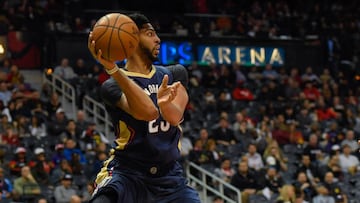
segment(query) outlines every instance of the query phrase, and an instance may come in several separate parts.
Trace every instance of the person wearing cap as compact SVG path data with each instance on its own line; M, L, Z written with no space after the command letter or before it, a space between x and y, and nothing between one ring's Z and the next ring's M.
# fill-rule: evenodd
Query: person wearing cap
M47 125L48 127L47 131L48 135L53 137L55 139L60 139L58 138L60 134L66 131L66 127L68 119L66 115L65 114L64 109L60 108L58 110L57 108L55 115L52 117L51 118L49 124Z
M53 164L50 162L46 160L45 152L46 151L42 148L39 147L34 150L35 159L34 160L34 165L32 168L32 172L34 176L38 183L42 185L46 185L49 184L49 180L50 172L51 172L53 168Z
M73 176L70 174L64 174L64 175L62 178L60 185L56 186L54 192L54 196L57 203L69 203L73 197L74 196L78 196L78 191L72 187Z
M14 157L10 160L8 164L10 172L10 174L16 177L20 176L22 167L30 164L31 166L31 161L28 161L26 155L27 150L23 147L17 147L15 151Z
M59 165L61 161L61 160L65 159L64 152L64 144L60 143L59 143L55 145L55 152L52 157L52 162L54 166L55 167Z

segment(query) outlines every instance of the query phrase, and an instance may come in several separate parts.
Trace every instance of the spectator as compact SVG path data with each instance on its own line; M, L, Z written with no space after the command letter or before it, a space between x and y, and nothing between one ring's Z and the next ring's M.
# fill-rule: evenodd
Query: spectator
M63 131L60 135L60 140L64 142L65 140L72 139L76 141L79 141L81 136L81 132L77 132L76 129L76 124L75 120L71 119L68 119L67 122L65 131Z
M211 138L213 138L216 142L216 143L220 145L227 146L235 144L238 142L235 136L233 131L230 127L227 119L222 117L219 120L219 128L218 126L215 130L214 128Z
M27 150L23 147L17 147L15 151L14 157L9 161L8 165L10 170L10 174L14 176L15 177L17 177L21 175L21 169L25 166L30 165L28 164L32 165L32 162L29 162L27 159L26 154Z
M265 68L262 73L262 77L264 81L265 79L264 83L270 82L271 81L277 83L279 79L279 73L275 70L273 68L271 64L267 64L266 63Z
M54 74L59 76L63 79L70 82L73 79L77 76L73 69L69 64L69 62L68 58L62 58L61 61L60 65L56 66L54 70Z
M62 179L60 185L56 186L54 192L54 196L57 203L69 203L73 197L73 196L77 196L78 192L77 190L72 187L72 184L73 178L71 174L65 174Z
M304 95L306 99L313 101L315 101L319 99L321 95L318 89L314 86L313 82L307 81L305 82L305 86L302 92Z
M248 163L244 161L240 161L238 165L238 169L234 176L232 178L230 182L230 183L241 191L242 191L241 194L242 202L246 203L249 199L249 196L255 194L258 189L259 189L258 180L255 172L254 172L248 167Z
M231 159L229 158L223 158L221 162L221 166L216 168L215 167L214 174L216 175L226 182L230 182L232 178L235 173L235 171L232 167L231 163Z
M301 162L297 168L296 174L296 178L299 173L305 173L309 182L313 185L315 185L320 182L320 167L319 163L313 162L310 161L310 156L307 154L303 154L301 160Z
M287 184L283 186L282 186L280 190L280 194L276 201L276 203L281 203L296 202L295 199L296 199L296 195L294 186Z
M41 186L45 186L50 184L50 174L53 168L53 164L47 160L46 159L45 149L39 147L34 150L35 159L34 161L34 165L32 168L32 173L35 179Z
M226 64L222 64L220 67L220 72L218 80L218 88L223 89L232 89L233 87L234 82L235 84L235 79L234 75Z
M8 145L14 147L15 147L19 146L20 142L20 140L19 136L16 132L16 130L12 127L8 126L5 132L2 136L1 138L2 140L2 144Z
M335 155L331 155L329 159L321 168L321 177L323 181L326 174L326 173L331 172L334 177L334 181L342 181L343 179L343 174L342 170L340 166L339 159L339 154L333 154Z
M84 111L82 110L78 110L76 116L76 132L81 133L87 128L90 123L90 122L86 120L86 115Z
M311 134L309 138L309 140L307 144L304 148L303 152L304 154L308 154L310 157L311 162L313 162L318 161L318 157L319 159L322 155L323 157L323 150L320 145L319 143L318 136L315 134Z
M228 113L232 112L232 105L231 96L228 92L224 91L221 91L218 97L216 104L216 108L218 113L224 112Z
M343 173L349 173L352 175L354 175L358 170L359 165L359 161L357 157L351 154L351 147L348 145L346 144L342 146L342 152L339 157L339 161L341 169L342 169Z
M335 202L347 202L347 196L344 191L343 191L341 186L339 183L334 177L333 173L329 171L329 172L326 173L324 179L323 184L327 189L329 193L329 195L333 197L335 200Z
M55 115L53 119L49 121L47 126L48 126L47 131L48 135L54 139L59 140L60 140L60 135L65 132L66 132L66 128L68 120L67 115L66 117L64 109L60 108L58 110L57 108Z
M297 174L297 177L294 183L293 184L295 188L296 191L302 191L300 192L304 194L304 200L307 201L311 201L311 200L316 194L316 192L313 186L308 180L306 174L307 173L301 172Z
M40 120L38 116L34 115L33 115L30 120L30 124L29 122L28 127L31 137L32 137L39 140L47 136L47 129L45 123L41 120Z
M259 178L262 180L258 182L260 182L261 188L268 188L274 196L275 195L279 195L279 194L284 183L284 181L280 174L278 172L275 167L267 167L266 172L263 177Z
M64 158L65 160L64 152L63 154L64 150L64 144L60 143L59 143L55 145L55 152L52 157L52 163L54 166L55 167L59 165Z
M58 185L60 182L62 178L65 174L72 174L72 168L68 160L64 159L62 159L59 165L57 165L54 169L51 174L51 181L52 185Z
M1 200L6 201L11 199L12 198L13 188L13 184L11 179L5 175L6 170L3 169L5 168L0 167L0 186L1 196Z
M44 105L45 110L48 112L48 117L49 119L53 119L57 110L61 108L62 104L60 101L58 93L56 93L55 91L51 93L49 101Z
M193 148L193 145L191 140L188 136L187 134L183 134L180 139L181 147L181 159L182 161L180 162L185 163L188 159L188 157L190 152Z
M92 122L90 122L86 129L81 133L79 141L80 141L80 147L83 151L92 153L95 149L96 145L102 142L102 143L109 144L110 142L103 133L97 130L97 128L96 123Z
M107 153L102 151L100 151L96 153L96 157L93 164L93 167L92 167L90 175L86 177L91 177L91 179L96 178L97 173L100 172L100 171L103 166L104 162L108 157Z
M277 171L287 171L287 160L278 144L275 140L272 140L268 145L264 152L263 156L265 161L265 165L267 166L271 166L276 167Z
M232 91L232 97L234 100L241 101L248 101L246 102L253 101L255 99L255 95L251 92L251 90L245 87L244 86L241 82L240 84L236 85L234 89Z
M257 152L257 148L255 144L251 143L248 146L248 150L245 156L247 156L248 160L248 167L256 171L263 169L264 165L262 158L262 156Z
M324 100L320 98L320 99L317 100L317 106L316 110L317 118L319 122L324 122L337 118L337 115L333 108L330 107L326 105Z
M13 98L13 92L9 90L9 84L5 81L0 81L0 99L6 107L7 106L8 106L9 101Z
M77 154L79 156L79 160L81 164L86 164L86 159L83 153L80 148L77 147L77 144L75 140L69 139L65 141L64 156L70 163L72 159L74 154Z
M320 203L324 202L331 203L335 203L335 199L331 196L330 197L328 189L323 185L321 184L316 187L317 195L315 196L314 197L312 201L314 203Z
M235 84L238 85L245 84L247 81L246 75L244 73L241 69L241 67L240 63L236 62L233 62L232 65L232 72L234 73L235 77Z
M81 201L84 202L89 202L94 191L95 190L94 183L93 181L89 181L86 185L86 188L82 191L81 196Z
M19 71L19 69L17 65L13 64L12 66L11 64L10 71L7 76L7 80L10 84L15 86L23 82L24 82L24 78L23 74Z
M38 183L36 181L31 173L30 167L24 165L21 169L21 176L15 179L14 182L14 191L13 195L15 200L26 201L28 201L33 202L41 193L40 187Z
M341 143L341 147L345 146L346 145L350 146L351 150L351 153L358 153L359 145L357 141L355 139L355 135L353 130L348 130L347 129L345 138Z
M301 77L302 82L307 83L309 82L316 85L316 84L320 84L321 82L321 81L318 76L314 73L313 74L313 70L312 67L308 66L305 71L305 72Z

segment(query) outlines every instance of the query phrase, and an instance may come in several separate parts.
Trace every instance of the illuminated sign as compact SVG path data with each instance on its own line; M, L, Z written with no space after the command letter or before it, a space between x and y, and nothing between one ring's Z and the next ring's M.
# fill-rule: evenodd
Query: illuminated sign
M268 63L274 66L283 66L285 63L285 52L283 48L277 47L262 47L258 46L254 47L246 46L236 46L214 45L206 45L202 44L197 46L191 43L187 42L178 43L170 42L162 42L161 46L160 55L160 64L170 64L178 62L185 65L189 65L194 60L198 61L198 63L203 63L232 64L233 62L237 62L244 65L254 65L263 66Z

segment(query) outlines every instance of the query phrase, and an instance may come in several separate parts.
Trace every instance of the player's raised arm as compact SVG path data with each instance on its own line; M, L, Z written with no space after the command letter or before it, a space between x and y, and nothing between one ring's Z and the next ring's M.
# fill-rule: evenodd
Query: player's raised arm
M119 101L116 102L117 106L125 111L137 119L140 120L150 121L156 119L159 115L158 110L150 98L135 82L128 78L126 74L120 69L119 69L115 63L107 60L102 57L101 49L95 51L95 41L91 39L91 34L90 32L88 46L91 53L105 68L107 73L112 76L119 86L123 93Z

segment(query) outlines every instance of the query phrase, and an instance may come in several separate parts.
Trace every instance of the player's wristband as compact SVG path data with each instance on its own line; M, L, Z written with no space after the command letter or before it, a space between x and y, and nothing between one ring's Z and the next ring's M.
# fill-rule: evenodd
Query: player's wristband
M111 69L109 69L111 70L105 69L107 73L107 74L111 75L118 71L119 69L119 68L115 63L115 66Z

